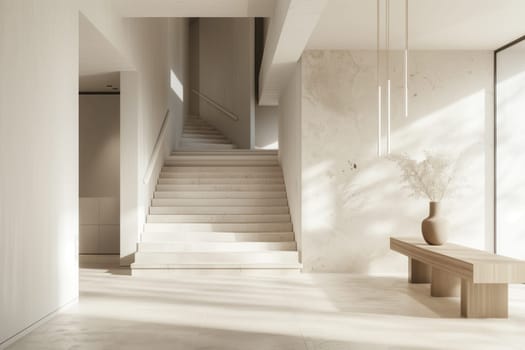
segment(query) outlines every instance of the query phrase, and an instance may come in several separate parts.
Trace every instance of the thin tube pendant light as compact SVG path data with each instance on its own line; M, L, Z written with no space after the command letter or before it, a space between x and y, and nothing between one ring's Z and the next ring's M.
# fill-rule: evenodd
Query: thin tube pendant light
M405 75L404 80L405 78L404 85L404 92L405 118L408 118L409 113L408 106L408 82L409 78L408 65L408 41L409 37L408 34L409 26L408 28L409 18L409 5L408 0L405 0L405 39L404 62L404 71Z
M377 42L376 61L377 65L376 69L377 83L377 97L378 101L377 112L377 153L379 157L382 155L382 87L380 81L380 0L377 0Z
M386 0L386 29L385 27L386 35L386 52L387 58L386 56L387 92L387 149L386 153L390 155L391 149L391 90L390 67L390 0Z

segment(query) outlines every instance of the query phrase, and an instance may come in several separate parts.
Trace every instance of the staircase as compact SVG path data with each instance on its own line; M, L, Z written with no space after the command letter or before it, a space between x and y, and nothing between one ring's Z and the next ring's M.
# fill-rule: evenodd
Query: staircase
M219 131L214 127L205 121L196 117L191 117L186 120L182 137L180 148L180 150L225 150L238 148Z
M215 143L215 140L228 141L215 129L199 119L191 119L185 126L182 147L167 158L161 172L132 268L133 274L148 273L152 270L166 272L178 272L198 269L210 271L224 270L279 273L300 271L300 264L289 211L282 171L279 165L276 151L238 150L230 143ZM231 149L223 149L227 144ZM210 139L206 135L215 136Z

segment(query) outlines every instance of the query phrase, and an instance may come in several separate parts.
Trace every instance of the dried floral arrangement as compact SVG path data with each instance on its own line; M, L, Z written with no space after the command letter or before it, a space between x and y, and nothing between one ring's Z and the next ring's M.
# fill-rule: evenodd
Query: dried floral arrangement
M402 179L408 189L412 191L412 197L426 198L434 202L440 202L446 195L450 195L452 191L451 187L456 171L456 162L449 157L425 150L425 158L420 161L410 158L407 154L395 155L389 156L389 159L395 162L402 171Z

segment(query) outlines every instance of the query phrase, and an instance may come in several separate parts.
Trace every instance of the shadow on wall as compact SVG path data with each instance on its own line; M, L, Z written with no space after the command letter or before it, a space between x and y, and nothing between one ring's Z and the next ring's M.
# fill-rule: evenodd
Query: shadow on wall
M278 140L279 108L270 106L257 106L255 110L255 146L259 149L279 149Z
M375 52L323 51L307 51L303 57L302 147L303 159L303 217L302 222L303 260L305 271L342 271L373 274L406 273L406 260L389 251L389 236L420 236L420 223L428 214L428 200L411 198L401 181L400 173L395 164L377 155L377 97ZM486 121L492 118L492 55L488 52L414 52L411 56L409 90L409 118L403 116L402 58L398 53L392 54L392 152L420 156L424 150L432 150L458 158L460 170L458 177L463 179L466 188L462 195L445 201L445 214L451 222L450 241L483 249L486 245L486 184L492 180L486 177L485 129Z

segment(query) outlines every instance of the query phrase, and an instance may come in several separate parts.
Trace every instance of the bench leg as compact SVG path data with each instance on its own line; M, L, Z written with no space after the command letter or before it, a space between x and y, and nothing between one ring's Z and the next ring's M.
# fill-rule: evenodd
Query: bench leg
M431 296L436 297L455 297L460 296L461 279L455 275L433 267L432 270Z
M508 318L508 284L473 284L470 280L463 279L461 283L461 316L468 318Z
M409 257L408 261L409 267L408 265L409 275L409 283L431 283L431 270L430 266L419 261Z

